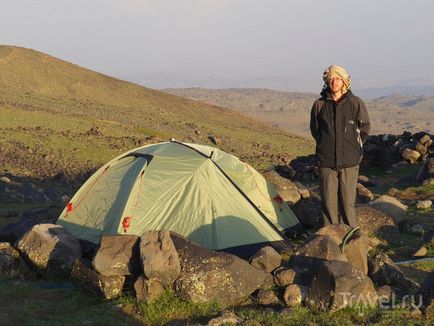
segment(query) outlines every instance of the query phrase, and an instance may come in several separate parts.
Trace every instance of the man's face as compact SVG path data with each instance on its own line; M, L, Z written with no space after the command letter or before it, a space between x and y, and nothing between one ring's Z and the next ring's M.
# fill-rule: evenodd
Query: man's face
M329 88L332 93L337 93L341 91L344 84L342 79L337 77L332 77L328 79L328 84Z

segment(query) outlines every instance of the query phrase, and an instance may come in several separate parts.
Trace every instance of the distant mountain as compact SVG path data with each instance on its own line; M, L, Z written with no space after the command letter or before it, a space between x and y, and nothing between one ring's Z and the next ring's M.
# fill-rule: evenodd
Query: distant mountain
M44 174L75 173L79 162L87 162L92 166L98 166L115 155L146 142L165 141L172 137L182 141L196 142L213 145L207 136L213 135L221 139L220 147L261 169L279 161L281 156L293 157L311 152L313 148L313 141L271 126L235 111L168 94L94 72L43 53L28 49L10 46L0 46L0 152L1 170L30 175L42 165L46 166ZM26 170L25 163L33 167Z
M322 84L320 77L316 78L302 78L299 76L261 76L241 77L210 75L203 73L182 72L176 73L153 72L155 73L137 74L119 74L120 78L131 81L138 84L158 89L175 88L195 88L199 87L211 89L249 88L270 89L286 92L311 92L319 95ZM387 81L381 82L377 81L373 82L368 80L357 80L357 84L354 85L354 93L363 98L371 100L380 97L398 94L419 96L423 95L428 96L434 96L434 77L413 81ZM365 86L370 84L372 87Z
M381 97L390 96L396 94L402 94L408 96L434 96L434 85L422 85L418 86L395 86L380 88L371 88L361 89L357 91L360 96L367 99L375 99Z
M320 96L312 93L297 93L277 91L265 89L218 89L189 88L185 89L166 89L162 91L196 100L237 110L276 126L310 137L309 124L310 110L315 99ZM378 134L387 133L399 134L406 130L415 131L426 131L434 134L434 97L401 95L396 94L386 97L382 97L372 101L365 100L372 122L372 133Z

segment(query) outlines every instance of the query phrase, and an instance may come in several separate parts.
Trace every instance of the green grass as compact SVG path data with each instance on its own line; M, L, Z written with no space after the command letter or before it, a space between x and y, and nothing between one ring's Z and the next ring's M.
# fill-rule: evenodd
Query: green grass
M152 136L164 139L170 139L170 138L166 133L162 133L156 130L151 129L149 128L141 127L137 127L136 130L141 134L145 136Z
M412 189L418 193L430 194L434 194L434 185L422 185L422 186L410 188Z
M282 312L265 309L261 309L249 307L243 307L234 309L235 313L240 317L247 321L244 325L265 325L269 326L292 325L385 325L389 325L392 323L399 325L429 325L433 321L423 318L419 320L412 319L404 309L397 309L389 310L381 309L377 307L373 308L360 306L353 306L355 307L346 308L333 312L322 312L302 307L293 308L290 312L282 314Z
M174 295L172 291L166 291L160 298L149 304L138 301L127 295L113 301L106 301L80 291L74 288L62 287L63 283L57 284L37 281L33 282L12 281L6 282L0 280L0 316L6 316L6 324L33 325L105 325L109 324L132 325L164 325L173 320L187 320L193 323L204 323L220 314L224 309L216 303L195 304L183 300ZM433 321L423 316L419 319L412 318L405 309L383 309L376 307L355 306L332 312L319 311L305 307L292 308L285 313L281 308L267 308L251 305L234 307L230 310L243 319L245 325L268 325L272 326L283 325L390 325L390 322L399 325L430 325Z
M108 302L92 296L82 293L76 289L46 289L43 287L44 283L38 282L32 283L28 282L8 283L0 283L0 316L3 318L2 325L74 325L99 325L103 326L116 324L123 325L140 325L134 318L116 310L112 302Z
M136 311L137 314L144 323L152 325L163 325L172 320L192 320L201 319L217 315L222 309L218 303L197 304L188 302L177 297L172 291L168 290L158 299L151 303L140 302L129 296L124 296L116 301L123 306L126 311Z

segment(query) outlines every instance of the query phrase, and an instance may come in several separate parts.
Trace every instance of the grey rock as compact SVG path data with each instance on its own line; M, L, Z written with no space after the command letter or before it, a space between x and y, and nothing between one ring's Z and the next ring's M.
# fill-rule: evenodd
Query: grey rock
M342 242L345 235L351 228L348 225L344 224L334 224L323 227L316 232L317 235L326 236L327 236L332 239L335 244L339 246Z
M359 175L358 179L358 183L359 183L366 187L367 186L376 186L378 183L379 182L373 179L363 175Z
M370 305L377 305L377 295L372 281L356 268L347 262L337 261L327 261L322 264L312 284L306 301L310 306L320 310L334 310L357 304Z
M393 197L385 195L383 195L368 204L376 209L381 211L395 219L395 221L402 219L406 214L407 209L408 207L400 202L400 201Z
M420 247L416 250L414 252L412 255L412 256L417 257L422 257L427 255L427 248L423 246Z
M430 200L421 200L423 201L418 201L416 205L417 210L418 209L422 209L420 210L431 208L432 204L432 201Z
M424 145L430 142L431 140L430 136L427 134L426 134L420 138L419 143L420 143Z
M0 243L0 278L14 278L18 277L21 273L20 266L21 259L18 251L12 247L11 247L9 243Z
M140 301L144 301L148 303L152 302L161 296L161 295L165 290L162 284L156 279L147 279L143 276L139 276L135 282L134 287L136 299Z
M256 296L256 301L259 305L263 306L278 305L282 303L280 301L274 292L270 290L259 290Z
M174 233L171 233L172 239L180 258L182 268L180 277L175 281L175 291L183 299L193 302L210 302L214 300L218 302L223 306L232 306L240 303L247 299L250 294L259 289L266 289L272 286L273 282L271 274L254 267L244 260L233 255L221 252L216 252L205 248Z
M311 198L310 193L308 189L299 189L299 193L300 193L302 199L306 199L305 200L310 198L310 196Z
M403 169L409 166L410 165L407 161L403 160L404 161L397 162L393 164L392 165L392 171L398 171Z
M286 190L276 189L277 192L284 202L291 206L291 207L300 201L301 197L301 195L297 189L288 189Z
M365 204L373 200L374 198L374 196L372 192L361 184L359 182L357 185L357 199L360 203L364 203Z
M274 283L280 287L284 287L289 285L295 283L295 281L297 276L297 272L292 268L283 268L276 271L275 272L274 279Z
M99 274L90 268L85 262L80 259L77 259L74 264L71 273L72 280L74 284L85 291L90 292L99 296L106 299L113 299L118 297L122 294L122 290L124 286L125 280L125 276L106 276Z
M347 261L347 258L341 252L339 247L329 236L319 235L314 235L305 243L298 248L290 258L290 264L301 270L305 273L305 284L310 285L310 283L313 279L317 271L324 261L333 260Z
M425 186L434 185L434 178L429 178L425 180L423 182L424 187Z
M0 250L6 249L11 247L10 243L8 242L0 242Z
M273 248L269 246L267 246L260 249L254 256L250 258L250 262L252 266L270 273L278 267L280 266L282 260L282 256Z
M368 266L367 257L369 249L369 239L364 232L359 232L348 239L345 245L342 244L344 238L346 234L350 229L350 227L344 224L336 224L324 227L317 231L316 234L321 235L328 236L340 247L348 261L355 267L359 269L366 276L368 273Z
M348 262L350 262L354 267L358 269L366 276L368 275L368 255L370 240L366 235L362 233L361 235L351 238L344 248L344 253L347 258Z
M425 155L428 151L427 147L420 143L417 143L415 149L418 153L419 152L422 156Z
M171 238L170 231L148 231L143 234L140 241L140 255L145 276L149 279L156 278L165 286L170 286L179 276L181 272L181 266L178 254Z
M432 301L433 303L433 317L434 315L434 271L432 271L424 281L420 289L419 294L422 295L424 304L425 306L429 306Z
M0 177L0 182L6 184L11 184L12 182L8 177L4 176Z
M320 225L321 216L320 201L313 198L309 200L301 200L295 205L291 208L299 220L302 225L308 228L310 228Z
M230 311L223 311L220 316L217 317L210 320L207 324L207 326L214 326L233 325L237 325L243 322L243 320L232 312Z
M302 285L296 284L292 284L288 286L287 286L284 293L284 300L287 306L290 307L300 306L307 296L309 292L309 287Z
M411 164L415 164L417 162L421 155L418 151L409 149L410 148L406 148L402 153L402 157Z
M372 280L376 286L389 285L405 290L415 293L420 289L420 285L416 282L407 277L401 269L384 253L381 253L369 258L368 262L369 268L369 276Z
M208 138L214 145L220 145L222 142L222 138L220 137L215 136L211 135L209 135Z
M301 198L301 196L297 187L293 182L288 179L281 176L275 170L272 170L262 173L265 179L272 184L275 189L282 199L284 201L291 206L297 203Z
M92 263L94 270L100 274L106 276L127 275L131 275L140 272L139 247L139 237L134 235L115 235L113 236L105 236L101 237L100 244Z
M42 276L46 278L68 278L74 261L81 256L81 247L79 241L65 230L62 226L51 224L38 224L33 227L17 242L17 249L22 253L23 257L30 265L34 269Z

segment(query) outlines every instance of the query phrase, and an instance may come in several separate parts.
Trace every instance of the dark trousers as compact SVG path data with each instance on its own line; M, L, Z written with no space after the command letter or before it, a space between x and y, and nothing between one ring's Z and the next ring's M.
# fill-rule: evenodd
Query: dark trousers
M320 168L320 178L319 182L320 186L320 191L322 202L321 207L324 226L332 224L346 224L352 227L357 227L355 208L356 194L356 189L359 170L358 164L357 166L335 170L328 168Z

